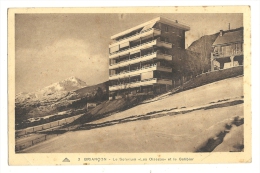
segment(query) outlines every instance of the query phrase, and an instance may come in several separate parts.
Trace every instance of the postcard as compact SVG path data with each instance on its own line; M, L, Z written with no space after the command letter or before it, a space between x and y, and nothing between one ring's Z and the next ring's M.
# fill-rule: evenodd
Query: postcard
M251 145L251 37L250 6L208 6L190 7L154 7L54 8L13 8L8 10L8 93L9 165L63 165L160 164L241 163L251 163Z

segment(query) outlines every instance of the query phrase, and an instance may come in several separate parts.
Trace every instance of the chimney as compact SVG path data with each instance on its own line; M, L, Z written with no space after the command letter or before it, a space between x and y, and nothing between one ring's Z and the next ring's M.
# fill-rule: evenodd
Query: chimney
M220 30L220 35L218 36L223 36L223 30Z

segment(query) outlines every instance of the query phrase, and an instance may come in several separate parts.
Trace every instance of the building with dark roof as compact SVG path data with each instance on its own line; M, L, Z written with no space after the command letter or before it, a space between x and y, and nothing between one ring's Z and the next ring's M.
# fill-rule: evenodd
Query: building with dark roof
M239 28L235 29L226 31L221 30L218 37L216 39L212 46L213 46L213 51L211 54L211 70L213 71L217 69L222 69L236 66L241 65L243 65L243 28Z

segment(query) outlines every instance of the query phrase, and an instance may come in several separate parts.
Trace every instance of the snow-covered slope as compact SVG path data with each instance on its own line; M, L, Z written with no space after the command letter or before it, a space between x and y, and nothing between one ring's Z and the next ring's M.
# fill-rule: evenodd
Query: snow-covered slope
M81 129L88 129L78 131L68 132L29 148L23 151L30 153L108 153L145 153L150 152L154 153L173 152L194 152L204 147L209 139L213 139L225 129L226 125L231 123L235 117L239 116L243 117L244 110L244 106L242 102L234 104L234 100L243 100L243 77L237 77L216 82L179 93L160 100L139 105L127 110L113 114L110 116L96 121L87 123L81 126ZM227 138L224 146L218 150L228 152L231 150L226 146L231 142L243 138L243 129L236 130L230 134L235 134L231 140ZM233 102L229 105L221 105L223 102ZM204 106L209 104L220 106L215 107L209 106L205 108ZM192 107L193 111L186 111ZM196 109L200 107L204 107L203 109ZM180 111L174 114L173 111Z

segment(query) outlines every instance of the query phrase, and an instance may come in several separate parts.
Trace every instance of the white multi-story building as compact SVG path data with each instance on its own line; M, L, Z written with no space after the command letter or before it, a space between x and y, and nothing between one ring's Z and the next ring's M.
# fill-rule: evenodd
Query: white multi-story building
M173 74L172 65L174 59L174 55L181 49L185 49L185 31L190 30L189 26L182 24L177 21L173 21L162 17L159 17L139 25L112 36L113 43L109 45L109 80L110 84L109 89L109 99L113 99L120 98L124 95L155 94L164 92L171 88Z

